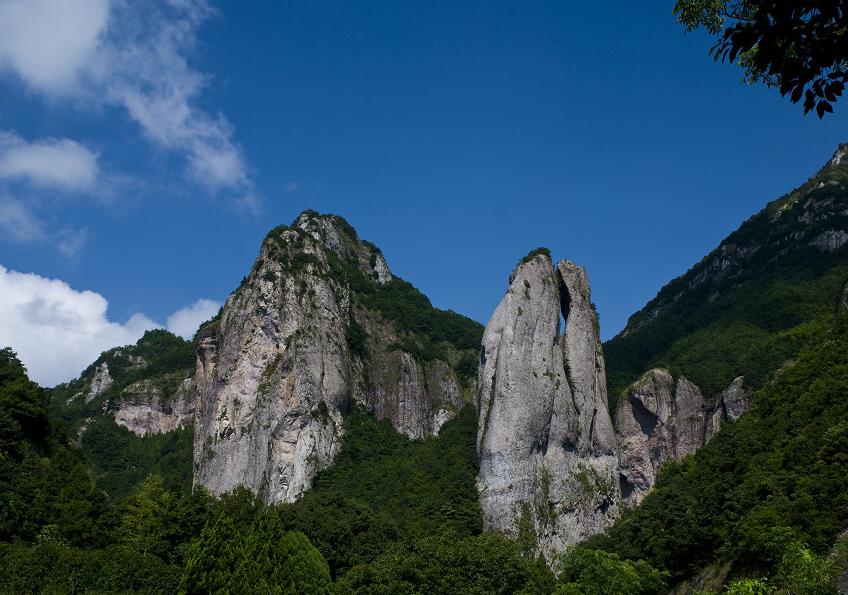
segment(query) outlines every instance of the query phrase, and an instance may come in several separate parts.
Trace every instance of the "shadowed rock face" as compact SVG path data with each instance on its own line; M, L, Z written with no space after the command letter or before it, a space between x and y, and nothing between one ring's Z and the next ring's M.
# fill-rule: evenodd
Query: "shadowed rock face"
M198 395L194 448L194 481L217 495L244 484L268 502L291 502L307 491L315 474L333 461L343 430L343 415L354 403L366 407L414 439L435 433L462 406L462 389L449 364L439 360L423 363L396 346L400 337L393 324L374 312L358 306L343 271L356 269L369 283L382 284L393 279L381 254L372 246L359 241L350 227L340 218L309 212L300 215L291 228L276 229L265 241L258 259L242 287L228 298L219 321L199 334L196 382ZM359 343L351 348L350 327L359 328Z
M561 261L555 271L548 256L540 255L520 264L511 275L509 289L489 322L484 333L478 384L478 447L481 459L478 483L485 527L516 535L521 517L532 521L542 552L547 555L604 529L618 516L620 500L615 437L607 407L605 373L596 319L584 270L569 262ZM560 315L564 321L564 332L560 333Z
M639 504L655 483L658 471L662 464L670 460L679 460L688 455L693 454L716 434L727 419L735 420L750 407L750 399L743 386L743 377L736 378L715 400L706 400L699 387L682 377L676 380L664 369L652 369L628 389L625 397L618 404L615 420L620 449L620 478L624 504L629 507Z

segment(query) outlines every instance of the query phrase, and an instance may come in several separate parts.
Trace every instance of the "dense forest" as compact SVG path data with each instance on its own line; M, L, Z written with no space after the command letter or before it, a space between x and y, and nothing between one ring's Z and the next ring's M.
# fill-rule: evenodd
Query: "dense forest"
M848 325L843 319L818 343L804 350L772 383L757 392L754 409L692 457L666 467L657 486L640 507L625 514L608 533L561 554L551 568L536 553L532 535L520 535L514 540L483 531L476 491L475 413L469 406L436 437L414 442L364 411L353 409L338 462L317 476L313 490L295 504L264 505L245 489L215 499L202 490L168 486L160 475L150 474L125 495L121 489L111 495L96 485L83 451L73 447L61 424L50 422L45 391L30 381L12 350L3 349L0 364L0 491L0 557L6 592L50 591L239 592L440 593L662 593L679 581L710 573L731 581L730 593L765 593L775 587L790 593L828 593L848 550L844 542L833 548L848 516L848 413L844 396L848 391Z
M46 392L30 381L12 350L4 349L0 361L0 419L2 423L0 559L5 592L140 592L421 593L526 593L577 592L596 588L599 567L605 568L604 581L620 580L633 593L662 592L667 575L641 562L624 561L614 554L576 550L565 557L559 578L536 553L532 541L513 540L483 531L476 492L475 413L469 406L435 438L413 442L363 411L353 410L338 463L318 476L313 491L295 504L266 506L244 488L216 499L201 489L168 488L160 475L149 475L125 497L111 497L95 485L82 451L71 446L61 426L48 421Z

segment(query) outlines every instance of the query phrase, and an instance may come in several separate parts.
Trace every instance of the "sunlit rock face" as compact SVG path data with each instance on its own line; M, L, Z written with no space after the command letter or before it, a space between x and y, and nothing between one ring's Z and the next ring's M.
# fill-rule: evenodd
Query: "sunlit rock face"
M750 406L750 398L744 387L742 377L736 378L716 399L706 399L698 386L684 378L674 378L668 371L657 368L649 371L628 388L624 397L620 400L616 411L615 422L620 444L622 496L625 506L638 505L655 484L660 467L667 461L680 459L694 453L711 439L728 419L737 420Z
M535 531L542 552L547 555L605 529L619 515L620 501L616 440L608 410L604 364L596 318L584 269L564 260L554 269L548 255L540 254L524 260L511 275L507 292L487 325L484 335L478 381L480 471L477 480L485 526L514 536L522 525Z
M218 320L199 332L196 382L198 398L194 448L194 481L218 495L243 484L268 502L292 502L308 490L316 473L330 464L337 454L344 429L344 414L355 404L366 408L413 439L433 434L462 407L462 389L451 367L442 360L421 361L398 346L400 335L391 321L357 303L349 279L354 275L370 284L385 284L393 278L382 255L375 247L359 240L350 226L338 217L305 212L290 226L271 231L249 276L228 299Z
M94 369L94 373L90 381L90 387L85 396L85 402L87 403L107 391L111 386L113 382L108 365L108 363L104 362Z
M121 393L115 407L114 415L116 423L141 436L170 432L191 424L193 421L196 403L196 393L192 378L186 378L179 384L175 394L169 395L161 388L160 378L140 380L126 387Z

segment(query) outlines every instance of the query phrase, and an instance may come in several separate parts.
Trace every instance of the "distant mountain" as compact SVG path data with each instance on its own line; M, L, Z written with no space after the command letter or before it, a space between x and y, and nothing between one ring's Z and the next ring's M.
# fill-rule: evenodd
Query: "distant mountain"
M820 171L797 189L771 203L745 223L688 272L667 284L644 308L631 317L622 333L604 344L612 409L624 390L651 368L661 367L698 385L705 394L713 397L741 375L749 388L761 387L780 367L829 326L841 287L848 278L848 145L842 145Z

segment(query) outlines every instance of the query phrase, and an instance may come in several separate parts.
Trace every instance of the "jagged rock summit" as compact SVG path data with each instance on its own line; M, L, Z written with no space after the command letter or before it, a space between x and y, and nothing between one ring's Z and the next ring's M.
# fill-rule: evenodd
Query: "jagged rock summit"
M478 483L485 527L514 535L530 527L535 531L542 552L547 555L605 529L619 514L620 504L616 440L608 410L604 364L596 317L590 298L589 285L584 269L564 260L554 269L546 249L529 254L510 275L508 291L496 309L484 332L478 383L478 448L480 456Z
M353 406L364 407L413 439L433 434L463 406L467 382L455 369L479 339L476 323L452 313L437 311L411 285L393 277L380 251L373 244L360 240L351 226L340 217L306 211L290 227L280 226L268 234L249 276L227 300L220 316L198 331L198 355L195 382L198 394L194 444L194 481L217 495L243 484L269 502L291 502L308 490L316 473L330 464L338 451L346 412ZM416 316L430 315L435 322L418 326L432 330L444 316L471 333L471 340L453 337L453 341L421 331L403 307L415 300Z
M626 391L626 396L619 401L616 411L615 424L620 443L622 499L625 506L635 506L641 502L654 485L660 468L666 461L679 461L685 456L693 454L704 445L719 431L726 420L737 420L751 405L750 397L744 387L744 377L737 378L714 399L707 399L697 385L682 377L676 379L666 370L658 368L648 371Z

